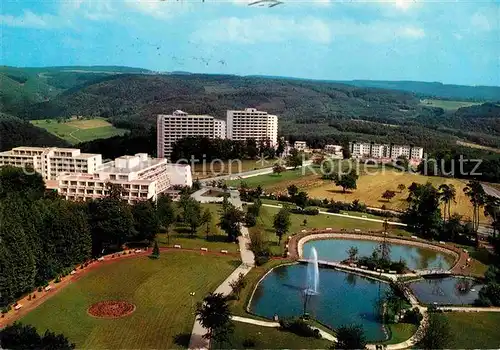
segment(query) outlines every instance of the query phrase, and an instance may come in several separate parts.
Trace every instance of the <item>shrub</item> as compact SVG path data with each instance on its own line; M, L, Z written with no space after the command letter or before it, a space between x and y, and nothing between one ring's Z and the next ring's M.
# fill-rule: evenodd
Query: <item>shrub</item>
M249 227L253 227L256 225L257 221L256 217L253 213L249 212L247 212L245 216L245 226Z
M294 318L290 319L284 319L280 320L280 327L284 330L289 331L300 336L307 337L321 338L321 335L317 329L314 329L303 320L298 318Z
M269 256L256 256L255 259L255 264L258 266L260 266L268 262L269 260Z
M416 307L412 309L405 312L403 319L404 322L413 324L418 325L419 325L423 318L423 316L418 308L416 308Z
M43 288L41 286L37 288L38 293L39 292L42 292Z
M32 298L35 299L36 298L36 294L33 294Z
M255 339L247 338L242 342L242 346L245 348L254 348L256 345Z
M61 278L59 275L55 278L54 282L56 283L60 283L61 282Z

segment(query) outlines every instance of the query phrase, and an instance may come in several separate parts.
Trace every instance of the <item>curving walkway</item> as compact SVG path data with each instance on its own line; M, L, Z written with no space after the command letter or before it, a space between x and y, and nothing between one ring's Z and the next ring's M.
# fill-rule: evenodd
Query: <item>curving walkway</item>
M238 322L251 324L260 326L265 327L279 328L280 326L281 325L277 322L267 321L256 320L251 318L242 317L238 316L231 316L231 320ZM335 342L337 341L336 337L329 333L319 328L312 326L311 327L311 328L316 329L318 329L319 333L321 334L322 338L330 341Z

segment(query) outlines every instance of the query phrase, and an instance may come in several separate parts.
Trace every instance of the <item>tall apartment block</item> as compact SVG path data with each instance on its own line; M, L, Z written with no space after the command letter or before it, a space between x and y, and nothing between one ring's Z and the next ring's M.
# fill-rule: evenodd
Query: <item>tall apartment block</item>
M269 140L273 146L277 144L278 124L278 117L262 111L258 111L254 108L247 108L244 110L227 110L227 137L232 140L243 141L252 138L258 141L264 140Z
M106 188L107 183L117 184L123 188L122 197L130 203L148 199L156 200L158 195L174 185L192 186L191 170L189 165L169 164L166 159L151 158L143 152L132 156L127 155L119 157L112 161L103 163L101 154L80 153L80 149L20 147L8 151L0 153L0 166L10 165L20 167L30 166L44 177L47 187L56 190L60 195L69 200L83 200L101 198L109 193Z
M192 115L176 109L171 115L158 115L157 120L157 150L159 158L170 158L174 143L179 139L191 136L202 136L210 138L214 138L218 137L222 138L226 138L226 122L207 115Z
M380 144L370 143L360 143L352 142L349 144L352 157L373 158L381 159L386 158L391 159L395 159L401 156L404 156L410 160L421 160L423 157L423 148L409 145Z

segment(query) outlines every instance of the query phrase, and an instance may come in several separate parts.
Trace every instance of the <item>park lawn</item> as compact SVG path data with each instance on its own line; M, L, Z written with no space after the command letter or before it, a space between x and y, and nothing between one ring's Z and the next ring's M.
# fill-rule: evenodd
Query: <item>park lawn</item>
M462 101L456 100L451 100L429 99L425 99L420 102L421 105L442 108L446 110L455 110L462 107L467 107L481 104L481 102Z
M239 247L237 243L227 242L227 234L218 227L221 205L214 203L203 203L201 206L203 212L206 208L210 209L212 216L212 221L209 227L208 239L207 240L206 225L203 225L198 228L196 235L191 236L188 227L181 223L178 223L171 231L169 239L166 234L160 233L156 236L160 247L172 247L175 245L181 245L182 248L195 249L206 248L210 251L215 251L226 250L232 253L237 253Z
M114 136L126 134L127 130L121 129L115 127L103 118L84 119L78 120L74 118L68 121L59 122L55 119L39 120L32 120L31 123L36 126L45 129L49 132L73 144L81 142L95 140L93 139L108 138Z
M200 160L193 165L192 174L193 179L200 179L224 175L235 174L242 172L272 167L276 161L276 159L267 159L263 161L259 159L255 160L248 159L244 160L236 160L216 161Z
M391 338L382 343L384 344L395 344L403 342L407 340L414 335L417 330L417 325L405 323L396 323L394 324L389 324L388 326L390 330L391 334Z
M71 284L24 317L21 322L34 325L41 333L46 329L65 334L79 348L95 349L150 348L173 348L186 347L193 324L196 304L217 287L235 268L240 263L231 257L218 256L187 252L162 252L159 260L152 260L145 256L127 259L106 265L90 272L75 283ZM117 319L98 319L87 315L87 308L94 303L102 300L124 300L136 304L136 311L129 316ZM195 292L195 296L191 299L190 292Z
M493 264L495 260L494 256L485 248L479 248L468 246L459 246L462 248L467 250L471 258L473 258L471 262L472 262L471 272L475 275L484 276L484 274L487 270L489 265Z
M244 340L252 340L255 345L251 348L260 349L327 349L333 344L329 341L324 339L318 339L299 336L293 333L281 330L279 328L265 327L239 322L234 322L234 332L230 335L229 344L225 344L221 347L214 347L217 348L232 348L241 349L248 348L248 345L244 345Z
M254 188L260 185L264 189L273 189L278 186L285 188L299 180L302 181L312 180L317 181L319 177L313 173L314 169L315 168L303 167L293 170L288 170L280 174L275 174L273 173L255 176L242 179L230 180L226 182L228 186L239 187L242 182L246 183L249 187Z
M469 349L496 349L500 348L500 331L500 313L492 312L454 312L450 313L445 313L438 315L445 319L451 329L452 338L446 346L447 348L458 349L468 348Z
M359 220L347 217L341 217L323 214L315 215L310 215L290 214L291 223L289 231L289 235L297 233L305 229L321 228L344 229L377 230L383 230L382 223ZM263 234L266 240L270 242L270 249L274 254L281 255L283 247L278 246L278 239L273 228L274 215L276 215L280 209L271 207L262 206L258 217L256 226L249 228L250 232L257 230ZM400 228L390 228L390 233L400 235L409 236L410 233ZM307 223L304 227L303 220L307 219ZM282 237L282 246L286 238Z
M404 172L400 172L389 170L373 175L364 175L360 176L357 182L357 189L350 192L343 193L341 188L337 187L331 182L324 182L323 185L305 189L311 198L329 199L333 199L337 201L350 202L356 199L370 207L380 207L385 206L385 208L395 210L405 210L407 207L406 199L408 195L407 189L401 192L397 189L398 184L404 184L407 188L414 182L423 184L427 182L431 183L436 187L442 184L454 184L456 191L456 203L451 203L451 213L457 212L462 215L464 220L470 218L472 214L472 207L468 197L464 194L463 190L467 183L458 179L430 176L426 176ZM382 193L387 190L392 190L396 192L396 196L389 202L380 198ZM480 214L481 221L486 223L489 222L481 209Z

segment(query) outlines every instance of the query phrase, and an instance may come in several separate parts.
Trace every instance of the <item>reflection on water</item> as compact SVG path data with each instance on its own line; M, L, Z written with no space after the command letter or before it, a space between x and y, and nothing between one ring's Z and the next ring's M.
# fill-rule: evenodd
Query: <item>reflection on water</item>
M478 295L479 292L484 285L480 284L473 280L460 277L446 277L444 278L430 278L410 283L409 286L419 301L425 304L452 305L469 305L473 304Z
M452 256L429 249L407 245L390 243L390 256L392 261L405 260L409 269L448 269L452 266L454 259ZM346 239L329 239L325 240L315 240L304 243L304 256L308 256L312 247L316 248L319 260L336 261L341 261L348 258L347 250L353 246L357 247L359 252L357 256L367 256L371 255L374 249L378 247L379 242L375 241L352 240Z
M348 324L362 324L367 337L370 341L384 340L383 326L379 323L376 310L377 300L384 295L389 286L363 277L328 269L320 269L319 294L311 296L307 303L307 312L313 317L333 328ZM302 315L304 303L303 292L306 287L306 265L280 266L268 274L258 287L250 306L251 311L264 317L271 318L276 314L282 318Z

